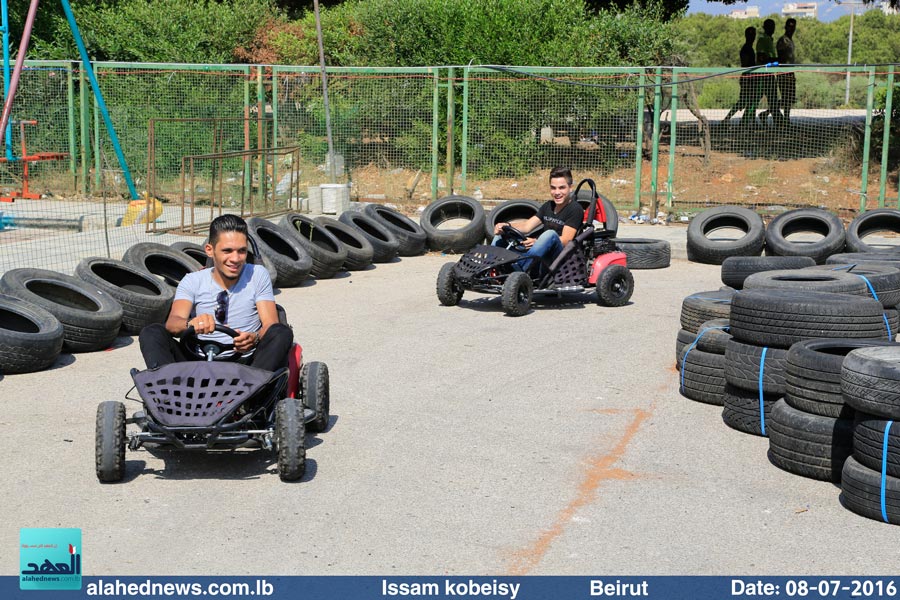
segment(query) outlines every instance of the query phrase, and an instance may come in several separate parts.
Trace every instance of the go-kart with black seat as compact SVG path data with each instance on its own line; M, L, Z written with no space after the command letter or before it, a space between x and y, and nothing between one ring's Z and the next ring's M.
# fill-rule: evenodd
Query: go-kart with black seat
M330 406L328 371L324 362L302 363L302 347L295 343L290 351L287 367L271 372L238 363L220 355L234 346L213 340L200 340L190 326L180 339L183 346L207 360L178 362L142 371L133 368L130 373L141 399L126 395L126 399L140 401L144 409L126 419L124 402L104 401L98 406L96 425L96 474L101 482L121 481L125 471L125 449L136 450L146 444L178 449L216 450L257 447L275 452L279 477L285 481L299 480L305 472L305 434L307 428L314 432L324 431L328 426ZM228 327L216 324L216 330L234 338L239 334ZM140 431L126 432L127 424L135 424Z
M503 226L500 234L505 246L478 245L454 263L447 263L442 266L437 277L437 295L440 302L447 306L457 305L467 290L501 295L501 304L507 315L520 316L528 312L534 294L548 294L560 296L566 293L582 292L591 287L596 288L596 303L605 306L623 306L631 299L634 286L633 277L627 266L625 254L617 250L615 243L616 228L608 226L604 200L597 192L593 180L585 179L578 184L574 193L576 197L582 186L587 185L594 199L585 210L584 220L576 235L551 263L534 257L523 258L525 234L508 225ZM523 269L525 260L530 263Z

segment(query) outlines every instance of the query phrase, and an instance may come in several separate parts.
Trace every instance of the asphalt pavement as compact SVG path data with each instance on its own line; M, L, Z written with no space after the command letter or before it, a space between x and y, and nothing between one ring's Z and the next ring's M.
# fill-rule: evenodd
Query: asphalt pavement
M657 237L671 240L674 258L669 269L634 271L636 290L628 307L599 308L588 295L541 301L523 318L505 317L498 297L467 293L458 307L441 307L434 292L439 266L458 257L432 253L280 291L276 299L285 307L306 360L325 361L331 372L332 423L328 431L308 437L308 473L299 483L280 482L271 455L258 449L216 454L141 449L127 452L126 479L118 484L99 484L94 474L94 425L97 402L122 399L131 386L129 368L143 366L136 338L121 337L112 350L61 357L54 369L0 378L0 453L3 457L1 503L7 515L0 527L0 547L7 549L0 574L17 573L16 548L20 527L81 527L84 575L268 575L376 574L381 575L669 575L896 574L896 528L852 514L838 503L839 487L781 471L766 460L768 440L731 430L722 423L721 409L680 397L673 353L683 297L720 286L719 267L686 262L683 255L685 226L622 225L619 237ZM125 401L130 414L138 403Z

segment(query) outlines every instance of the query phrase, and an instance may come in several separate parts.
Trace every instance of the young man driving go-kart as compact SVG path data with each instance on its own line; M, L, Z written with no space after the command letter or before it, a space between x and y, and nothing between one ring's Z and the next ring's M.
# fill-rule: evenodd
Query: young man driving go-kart
M205 360L204 356L184 342L186 337L215 342L227 349L219 355L219 359L230 356L238 362L271 372L286 366L293 341L292 329L279 322L270 276L264 267L247 263L248 235L246 222L236 215L226 214L215 218L210 225L208 242L205 247L206 254L212 259L213 266L187 275L180 281L166 324L151 324L142 330L139 337L141 351L148 368L155 368L171 363L189 360ZM235 333L234 337L222 332L223 326ZM175 337L182 338L180 343L175 341Z
M531 217L521 228L520 232L527 235L543 225L544 231L536 238L526 237L518 247L510 248L519 251L524 250L523 256L542 259L547 265L554 260L568 243L573 240L582 224L585 209L574 199L572 192L573 178L570 168L564 167L555 167L550 171L549 180L551 199L541 205L536 215ZM507 242L501 236L504 227L511 227L510 223L500 222L495 225L492 246L505 246ZM519 264L522 270L528 270L533 260L523 260Z

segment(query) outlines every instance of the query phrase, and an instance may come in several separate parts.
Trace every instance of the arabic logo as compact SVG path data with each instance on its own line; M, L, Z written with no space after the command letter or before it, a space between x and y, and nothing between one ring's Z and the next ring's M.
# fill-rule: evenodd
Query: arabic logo
M48 590L81 589L82 579L81 553L79 551L81 544L81 530L72 528L21 528L20 533L20 568L19 587L23 590Z
M81 575L81 555L77 553L77 547L69 543L68 547L70 556L70 561L67 565L65 562L52 563L48 558L44 559L43 563L39 565L34 562L29 562L28 565L31 569L22 571L22 575L35 574L62 574L66 575L73 574Z

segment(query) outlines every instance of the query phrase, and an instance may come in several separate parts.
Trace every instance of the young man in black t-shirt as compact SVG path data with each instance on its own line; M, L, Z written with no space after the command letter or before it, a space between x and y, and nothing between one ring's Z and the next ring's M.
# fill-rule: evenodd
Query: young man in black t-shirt
M545 229L538 238L527 238L523 244L526 248L525 257L541 257L550 262L561 252L565 245L572 241L583 223L584 211L572 195L573 176L568 167L555 167L551 172L549 178L551 200L542 204L536 215L532 217L522 226L521 231L527 234L543 224ZM499 234L502 227L510 224L501 222L495 225L493 245L499 245L500 241ZM523 261L522 268L528 270L531 261Z

